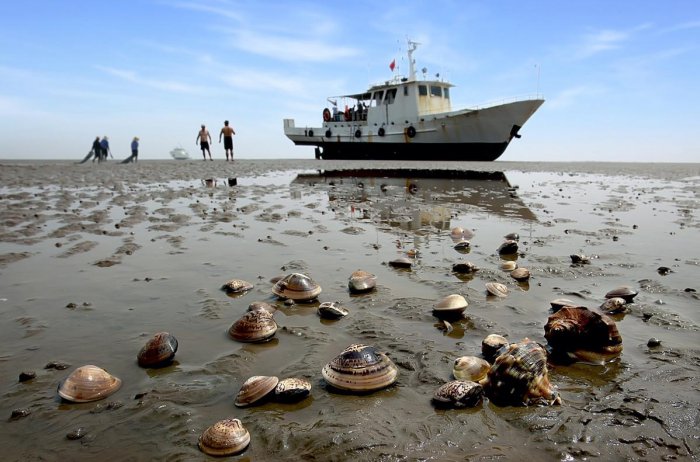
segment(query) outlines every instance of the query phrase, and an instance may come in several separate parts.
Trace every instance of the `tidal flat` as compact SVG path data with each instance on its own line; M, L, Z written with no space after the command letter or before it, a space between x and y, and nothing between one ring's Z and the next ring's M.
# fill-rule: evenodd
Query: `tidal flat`
M700 309L700 219L700 164L375 162L237 159L234 163L170 160L76 165L68 161L0 161L0 413L3 460L206 460L196 445L203 431L218 420L237 417L251 434L250 446L232 460L402 461L425 460L696 460L700 455ZM604 364L550 362L549 377L563 401L555 406L498 406L488 399L467 409L437 409L430 401L437 387L451 380L453 360L464 355L480 356L482 339L494 332L515 343L527 338L547 346L544 334L553 299L566 298L593 310L601 305L609 291L623 285L639 292L623 313L613 316L623 341L622 355ZM334 392L324 381L321 369L350 343L373 345L398 366L398 381L388 388L361 395ZM309 397L294 403L269 402L243 408L233 405L241 385L252 375L305 378L313 385ZM96 364L123 381L120 389L101 401L74 404L58 396L56 387L77 367ZM255 300L274 304L278 331L264 343L239 343L227 331ZM272 279L294 272L306 274L323 288L315 302L290 304L272 294ZM140 368L135 356L153 334L165 331L176 337L179 347L172 364L158 368ZM446 330L431 310L439 299L457 293L469 301L463 315ZM510 232L519 234L517 254L507 257L532 275L527 282L518 282L503 268L498 249ZM348 278L355 269L376 274L377 289L358 295L348 292ZM339 302L349 314L337 320L321 319L316 311L321 302ZM254 287L241 295L228 295L220 286L233 278L249 281ZM450 233L455 226L468 230L470 246L458 252ZM507 297L488 296L485 286L493 281L508 286ZM468 261L480 269L473 274L454 273L453 266ZM411 258L411 268L395 268L388 263L398 258ZM587 263L574 262L570 255L586 256Z

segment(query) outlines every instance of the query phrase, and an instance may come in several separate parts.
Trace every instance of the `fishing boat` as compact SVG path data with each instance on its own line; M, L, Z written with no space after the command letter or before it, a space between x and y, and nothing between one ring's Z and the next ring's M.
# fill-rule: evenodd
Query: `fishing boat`
M433 80L426 80L424 67L422 79L417 79L413 54L419 44L409 40L407 49L409 68L409 76L397 76L381 84L373 85L365 92L328 98L331 107L322 109L322 123L317 126L297 127L294 119L283 119L284 133L297 146L315 146L316 159L406 160L493 161L500 157L514 138L520 138L520 129L545 101L538 96L491 105L452 110L450 97L453 85L437 77ZM342 110L337 107L337 100L349 102Z
M184 148L180 147L176 147L170 151L170 155L176 160L186 160L190 159L190 157L188 153Z

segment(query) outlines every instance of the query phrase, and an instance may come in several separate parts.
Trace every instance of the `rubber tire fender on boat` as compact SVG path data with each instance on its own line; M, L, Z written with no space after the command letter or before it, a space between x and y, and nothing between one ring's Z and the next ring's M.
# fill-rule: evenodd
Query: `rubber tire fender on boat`
M327 129L325 133L325 137L328 138L330 138L332 134L331 130L329 129Z
M314 131L311 129L309 129L307 133L308 138L309 137L313 137L314 135Z
M406 130L406 133L409 138L414 138L416 135L416 130L413 126L409 126Z
M360 130L359 129L355 131L354 135L356 138L360 138L362 134Z
M378 131L378 136L382 137L385 136L385 129L382 127L380 127Z
M329 122L331 119L331 114L329 109L328 108L324 108L323 113L323 119L325 122Z

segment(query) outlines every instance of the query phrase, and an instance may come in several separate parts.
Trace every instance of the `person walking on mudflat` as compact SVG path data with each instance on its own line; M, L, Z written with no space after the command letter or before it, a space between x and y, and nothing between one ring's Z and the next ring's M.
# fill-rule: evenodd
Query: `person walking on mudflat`
M92 158L93 158L93 163L95 159L100 157L101 153L101 149L100 138L98 135L92 145L92 149L90 151L83 160L79 162L81 164L86 162Z
M137 163L138 154L139 142L139 137L134 137L131 143L131 152L132 152L131 156L122 161L121 163L124 164L131 162Z
M225 152L227 162L229 159L229 152L230 154L230 160L233 161L233 135L235 135L235 132L233 128L229 126L229 120L224 120L224 126L221 130L219 138L219 142L220 144L223 135Z
M211 137L209 132L206 128L205 125L201 125L201 129L197 135L196 144L198 143L202 151L203 156L203 160L206 160L206 156L205 151L209 154L209 158L213 161L210 150L210 143L212 142Z

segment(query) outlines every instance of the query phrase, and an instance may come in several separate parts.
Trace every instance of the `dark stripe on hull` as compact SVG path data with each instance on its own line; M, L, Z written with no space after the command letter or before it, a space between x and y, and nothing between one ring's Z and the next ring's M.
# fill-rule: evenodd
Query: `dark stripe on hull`
M366 160L428 160L451 161L493 161L500 157L508 146L508 142L498 143L456 143L452 144L442 143L398 143L394 144L384 143L320 143L321 159Z

